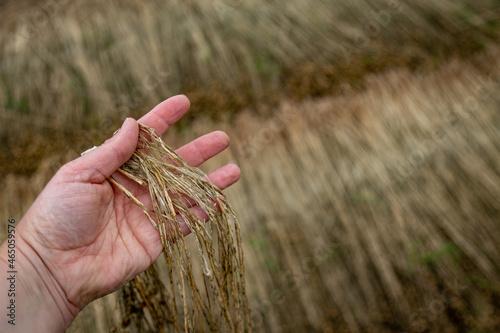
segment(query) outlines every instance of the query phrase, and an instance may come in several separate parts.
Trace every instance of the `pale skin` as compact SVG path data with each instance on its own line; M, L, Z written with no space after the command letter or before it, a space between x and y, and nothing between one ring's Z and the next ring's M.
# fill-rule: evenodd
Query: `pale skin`
M0 248L1 277L0 283L0 332L64 332L76 316L88 303L117 289L150 266L161 253L162 247L159 234L141 210L106 179L111 175L132 192L138 199L147 204L149 199L148 190L122 176L116 170L131 157L137 144L138 126L135 120L127 118L117 134L95 149L63 166L50 181L15 228L16 252L16 326L9 324L6 314L9 299L7 295L9 289L6 241ZM224 132L216 131L201 137L178 149L177 153L191 166L198 166L223 150L229 145L229 138ZM180 94L163 102L137 121L153 128L159 136L188 111L189 100ZM240 170L236 165L228 164L210 173L207 178L222 190L239 180ZM183 227L184 235L190 231Z

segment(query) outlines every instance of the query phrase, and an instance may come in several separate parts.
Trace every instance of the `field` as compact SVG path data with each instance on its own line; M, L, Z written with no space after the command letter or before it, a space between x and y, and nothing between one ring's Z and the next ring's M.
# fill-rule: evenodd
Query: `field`
M206 172L226 162L235 162L242 167L241 181L226 192L242 223L251 318L255 332L492 332L500 330L500 50L500 14L497 1L371 1L287 1L246 1L89 2L35 1L9 2L2 5L0 52L1 155L0 213L2 220L19 219L59 166L111 135L127 114L138 117L164 98L182 91L192 100L192 113L163 138L170 146L178 146L200 134L222 128L231 136L231 149L205 167ZM122 327L123 318L116 293L90 304L71 325L69 332L135 332L134 327Z

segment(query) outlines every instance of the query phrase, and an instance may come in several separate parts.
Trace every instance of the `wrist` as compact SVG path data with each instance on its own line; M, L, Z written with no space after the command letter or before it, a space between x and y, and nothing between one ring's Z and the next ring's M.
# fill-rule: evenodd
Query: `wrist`
M10 258L7 251L12 249L12 243L4 242L0 247L0 274L7 276L0 280L0 294L5 301L15 306L14 315L0 322L0 328L7 328L11 331L61 332L65 331L78 312L78 308L67 301L64 291L53 277L40 255L23 237L21 231L16 226L14 256L10 252ZM14 322L7 322L13 318L15 318Z

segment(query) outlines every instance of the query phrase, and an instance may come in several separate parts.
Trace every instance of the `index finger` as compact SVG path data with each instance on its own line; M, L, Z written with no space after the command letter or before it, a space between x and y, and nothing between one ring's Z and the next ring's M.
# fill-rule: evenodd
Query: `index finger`
M162 102L138 120L138 122L143 124L155 130L156 135L162 136L168 128L182 117L188 110L190 106L189 99L184 95L176 95Z

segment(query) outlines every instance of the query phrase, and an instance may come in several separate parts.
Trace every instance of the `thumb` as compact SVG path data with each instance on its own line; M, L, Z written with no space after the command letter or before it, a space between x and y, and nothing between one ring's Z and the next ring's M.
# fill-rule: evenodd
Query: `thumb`
M93 149L71 163L71 168L78 173L80 180L84 182L101 183L114 172L131 157L137 145L139 132L137 122L132 118L126 118L119 131L114 136L107 140L101 145Z

